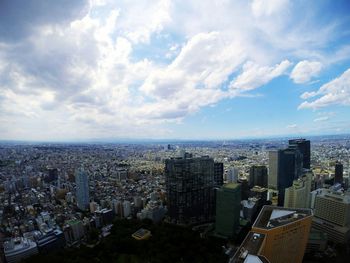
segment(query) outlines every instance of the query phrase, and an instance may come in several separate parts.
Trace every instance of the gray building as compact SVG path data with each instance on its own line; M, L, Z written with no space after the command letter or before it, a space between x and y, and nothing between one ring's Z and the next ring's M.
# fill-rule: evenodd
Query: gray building
M90 200L89 199L89 181L88 176L84 170L82 169L77 169L75 175L76 191L77 205L79 209L84 210L88 209Z

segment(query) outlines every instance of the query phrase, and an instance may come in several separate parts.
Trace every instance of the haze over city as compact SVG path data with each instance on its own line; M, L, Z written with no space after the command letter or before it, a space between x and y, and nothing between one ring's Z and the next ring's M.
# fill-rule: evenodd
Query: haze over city
M298 136L328 134L344 134L349 132L350 96L350 60L349 1L299 1L277 0L231 1L116 1L93 0L89 1L0 1L0 138L5 140L69 141L74 140L140 138L161 139L228 139L277 136Z

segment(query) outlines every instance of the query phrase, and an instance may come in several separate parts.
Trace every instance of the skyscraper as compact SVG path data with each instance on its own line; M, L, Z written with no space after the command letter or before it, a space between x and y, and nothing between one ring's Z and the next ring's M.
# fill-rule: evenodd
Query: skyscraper
M338 183L342 184L343 182L343 164L338 161L335 164L335 172L334 183Z
M224 170L223 163L217 162L215 162L214 165L214 179L217 186L219 186L223 185L223 176Z
M313 175L312 172L308 172L296 180L293 181L293 185L290 187L285 189L285 192L284 207L293 208L309 208L310 206L310 196L312 180Z
M301 155L298 149L294 148L287 148L287 149L272 151L269 152L269 168L268 185L272 188L278 190L278 205L283 207L284 203L285 188L289 187L293 184L293 180L297 179L301 176L302 170L302 162Z
M215 209L215 189L218 185L215 179L214 164L214 160L207 156L194 158L191 154L186 153L182 155L182 157L167 159L165 162L166 187L169 216L175 221L181 223L194 223L210 221L214 219Z
M249 184L250 188L254 187L256 185L263 187L267 187L268 185L268 179L267 170L266 166L262 165L255 165L251 167L250 166L249 179Z
M219 234L228 237L232 237L236 230L239 225L240 211L240 200L241 202L240 184L234 183L230 183L223 186L217 190L216 195L216 216L215 231Z
M252 232L265 235L265 241L260 253L268 259L272 263L278 263L282 262L287 263L301 263L304 255L312 220L312 209L290 209L281 207L269 206L264 206L252 227Z
M268 159L269 164L268 165L269 169L268 176L268 187L277 190L278 188L278 173L279 161L279 157L280 151L278 150L272 150L274 151L269 151L269 161Z
M88 176L85 171L81 168L77 170L76 169L75 175L76 191L77 205L79 209L84 210L88 209L90 200L89 199L89 183Z
M308 169L310 169L310 141L305 139L291 139L293 140L289 140L289 147L296 147L301 153L303 157L303 168Z

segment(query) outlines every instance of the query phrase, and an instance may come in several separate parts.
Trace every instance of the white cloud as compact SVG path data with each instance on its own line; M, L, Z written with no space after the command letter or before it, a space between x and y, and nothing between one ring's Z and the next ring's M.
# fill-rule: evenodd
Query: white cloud
M314 122L321 122L329 120L329 117L327 116L322 116L324 117L319 117L315 119L314 118Z
M292 78L295 83L299 84L309 82L313 77L318 76L318 75L322 69L322 63L321 63L317 61L313 61L303 60L298 63L294 68L291 73L290 77Z
M27 13L33 23L16 23L16 31L10 32L11 21L1 16L0 32L9 32L8 35L0 34L0 119L1 123L0 134L1 138L35 137L40 138L56 136L67 137L96 137L103 136L116 137L124 134L156 137L160 134L168 134L169 130L164 128L163 123L177 122L207 106L214 105L226 98L237 96L255 96L247 93L286 73L296 52L306 46L310 49L314 49L325 43L333 35L324 33L324 28L314 28L306 26L307 22L293 19L293 12L299 11L297 3L292 5L287 1L212 1L198 0L187 2L165 0L147 1L129 1L91 0L88 7L82 2L71 7L55 5L57 16L47 17L47 11L40 7L40 18L36 18L36 6L31 6L32 12ZM65 8L69 11L60 22L60 15ZM12 133L1 133L4 126ZM340 55L348 52L346 48Z
M246 91L251 90L266 84L273 79L281 75L289 68L291 64L288 60L281 61L281 63L271 67L267 66L261 66L250 61L244 64L242 73L230 83L230 87L234 93L237 89L240 91Z
M305 101L299 105L299 109L309 108L316 109L336 104L345 105L350 105L350 69L348 69L339 77L321 86L319 90L315 92L310 92L302 94L302 98L306 99L311 97L320 96L313 101Z
M294 129L298 128L297 124L289 124L291 125L287 125L286 128L289 129Z
M251 4L253 14L258 17L263 16L270 16L277 13L277 14L289 7L288 6L289 2L288 0L253 0Z

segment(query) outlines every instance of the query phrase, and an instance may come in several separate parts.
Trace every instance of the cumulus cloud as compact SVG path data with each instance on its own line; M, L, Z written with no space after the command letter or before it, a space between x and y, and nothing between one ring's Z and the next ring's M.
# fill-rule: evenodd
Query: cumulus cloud
M260 86L264 85L273 79L281 75L289 68L292 63L287 60L281 61L281 63L271 67L267 66L261 66L257 64L250 61L244 64L243 68L243 72L235 79L230 83L230 87L233 91L237 89L241 91L243 90L245 91L255 89Z
M350 105L350 69L347 69L342 75L335 79L321 86L319 90L315 92L304 93L301 97L305 99L318 96L319 97L312 101L305 101L299 105L299 109L303 109L307 108L316 109L336 104L345 105Z
M301 61L296 65L292 71L290 76L293 81L298 84L309 82L313 77L318 76L318 75L322 69L322 63L321 63L317 61L312 61L305 60Z
M199 111L204 107L217 104L221 100L243 95L249 97L249 92L286 73L295 50L307 45L311 49L325 42L323 31L306 28L289 30L293 12L301 9L284 1L210 1L196 0L184 4L179 1L162 0L116 1L103 0L50 2L46 1L14 1L0 1L0 120L3 124L0 129L1 138L27 138L35 135L39 139L56 137L87 137L135 135L156 137L171 132L162 125L169 122L179 122L188 115Z

